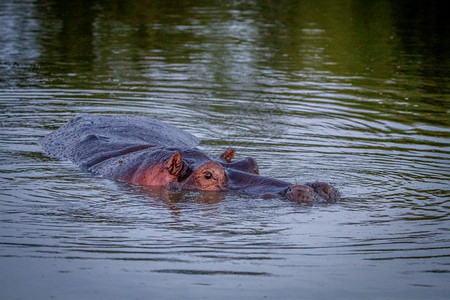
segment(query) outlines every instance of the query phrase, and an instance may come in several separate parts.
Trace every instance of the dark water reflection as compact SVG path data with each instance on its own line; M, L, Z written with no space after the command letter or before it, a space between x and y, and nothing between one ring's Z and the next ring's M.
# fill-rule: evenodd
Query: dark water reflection
M449 23L442 3L419 1L227 1L178 1L4 1L0 3L0 220L0 287L5 298L124 299L219 297L344 298L448 298L449 288L449 145ZM202 138L202 148L214 154L233 144L239 157L252 156L258 160L262 174L300 183L317 179L328 181L340 188L345 199L336 205L301 206L277 199L255 199L244 194L172 193L160 189L135 187L95 177L69 163L45 158L35 141L80 112L150 116L178 126Z

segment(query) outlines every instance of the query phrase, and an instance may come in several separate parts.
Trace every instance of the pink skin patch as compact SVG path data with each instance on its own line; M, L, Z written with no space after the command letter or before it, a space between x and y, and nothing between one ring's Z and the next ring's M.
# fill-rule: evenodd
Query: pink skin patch
M176 180L177 180L177 177L169 173L166 167L166 164L158 164L140 172L136 172L129 181L130 182L137 185L150 186L167 186Z

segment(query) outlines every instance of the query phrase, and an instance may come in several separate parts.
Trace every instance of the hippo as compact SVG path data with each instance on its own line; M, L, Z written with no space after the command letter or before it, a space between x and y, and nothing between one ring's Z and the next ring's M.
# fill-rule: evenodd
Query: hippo
M196 137L185 131L161 121L144 117L113 116L82 114L76 116L63 126L44 137L39 142L46 154L54 158L68 160L90 171L103 177L142 186L159 186L171 191L191 190L204 191L236 191L259 196L263 198L278 197L302 203L326 202L324 203L337 202L341 197L337 189L324 182L314 182L300 185L260 175L258 165L255 159L249 157L233 162L235 152L233 148L226 149L221 155L214 156L201 151L198 147L200 142Z

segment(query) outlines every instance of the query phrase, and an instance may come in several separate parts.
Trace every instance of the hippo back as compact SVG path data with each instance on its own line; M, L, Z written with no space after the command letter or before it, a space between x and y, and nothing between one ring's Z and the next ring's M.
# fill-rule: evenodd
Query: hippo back
M83 114L75 117L62 127L43 138L40 143L46 153L50 156L55 158L72 160L76 163L89 168L95 164L109 158L149 148L166 147L195 148L199 143L198 139L192 135L184 131L166 123L153 119L142 117L134 117L108 116Z

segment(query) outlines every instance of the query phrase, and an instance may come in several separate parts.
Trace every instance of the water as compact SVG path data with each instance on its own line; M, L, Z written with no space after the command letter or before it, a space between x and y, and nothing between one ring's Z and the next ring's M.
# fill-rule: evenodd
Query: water
M42 1L4 1L0 3L0 193L0 286L4 299L137 299L160 298L322 298L448 299L450 274L449 189L450 169L449 24L440 3L426 2L286 1L228 1L224 2L156 1L75 1L69 4L46 0ZM234 194L170 193L109 181L85 172L69 162L48 159L42 152L36 141L79 113L141 115L164 120L201 138L203 150L218 154L232 144L239 158L251 156L258 161L263 174L297 183L320 179L339 187L344 199L337 204L306 206L276 199L267 200Z

